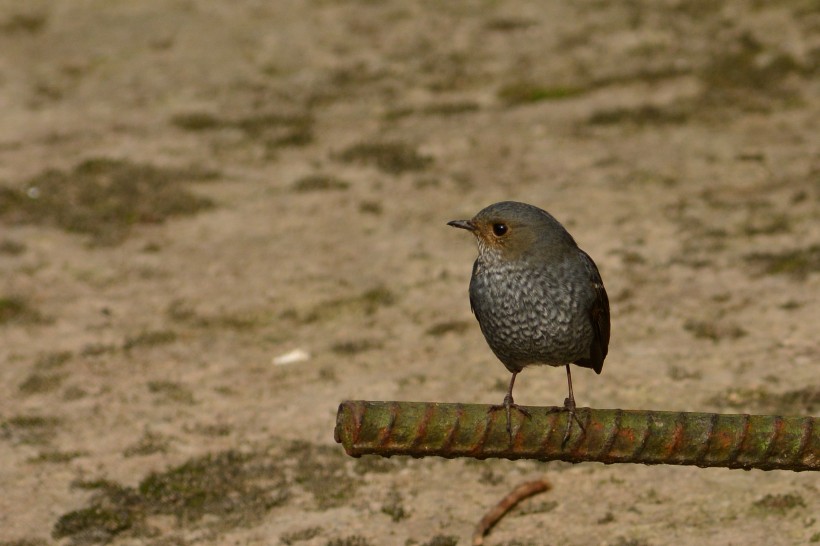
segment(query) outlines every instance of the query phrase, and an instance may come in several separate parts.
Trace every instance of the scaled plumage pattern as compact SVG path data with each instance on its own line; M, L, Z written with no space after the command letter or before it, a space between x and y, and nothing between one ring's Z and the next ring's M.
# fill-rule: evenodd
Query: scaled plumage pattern
M569 394L563 405L570 413L565 440L569 435L571 422L575 415L575 402L572 390L570 364L593 369L600 374L607 354L610 335L610 318L608 298L599 272L593 260L579 248L573 238L553 216L538 207L524 203L505 201L488 206L469 220L450 221L448 225L471 231L477 239L479 254L473 267L469 290L471 306L490 348L513 375L502 407L507 410L507 428L511 435L510 409L515 407L512 394L515 378L525 367L533 365L566 366Z

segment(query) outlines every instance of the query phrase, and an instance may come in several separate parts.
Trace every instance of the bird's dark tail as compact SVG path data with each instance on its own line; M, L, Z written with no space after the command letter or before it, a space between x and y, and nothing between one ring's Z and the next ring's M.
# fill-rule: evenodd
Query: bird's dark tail
M579 366L593 369L599 375L602 371L603 365L606 355L602 350L598 343L593 343L591 349L590 357L577 360L573 363Z
M594 370L598 374L602 373L603 364L603 360L595 361L591 359L580 359L572 363L582 367L589 368Z

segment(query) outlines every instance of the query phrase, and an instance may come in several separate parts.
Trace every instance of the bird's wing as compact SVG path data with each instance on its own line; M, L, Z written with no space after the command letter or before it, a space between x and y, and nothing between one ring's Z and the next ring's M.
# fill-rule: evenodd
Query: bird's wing
M596 265L590 256L581 250L581 259L588 273L595 295L589 310L594 335L591 346L589 364L597 373L601 373L603 362L607 354L610 337L610 310L608 297L599 272Z
M473 265L471 275L471 288L473 280L476 275L478 267L478 260L476 260ZM475 316L475 308L472 290L470 290L469 293L471 311Z

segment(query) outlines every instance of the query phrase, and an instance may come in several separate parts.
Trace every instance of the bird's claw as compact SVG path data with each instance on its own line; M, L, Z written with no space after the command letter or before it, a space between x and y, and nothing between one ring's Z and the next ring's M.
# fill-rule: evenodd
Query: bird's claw
M506 416L506 428L511 444L512 442L512 416L511 418L512 408L514 408L530 420L532 417L531 413L526 409L514 403L513 399L510 395L506 395L502 405L492 405L489 409L490 412L497 411L502 409L505 410Z
M567 418L567 427L562 442L562 448L566 443L570 437L571 427L574 419L585 434L585 428L576 414L576 405L574 399L570 398L566 398L564 402L564 411L567 411L569 414Z

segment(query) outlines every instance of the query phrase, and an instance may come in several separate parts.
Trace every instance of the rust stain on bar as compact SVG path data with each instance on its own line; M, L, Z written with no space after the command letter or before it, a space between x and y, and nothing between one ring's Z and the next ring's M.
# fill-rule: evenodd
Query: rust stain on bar
M453 443L458 432L461 421L462 420L464 411L459 403L455 408L455 413L456 419L446 435L443 442L442 449L446 451L451 451Z
M674 428L671 441L668 445L667 449L663 456L670 461L680 457L680 450L683 443L685 432L685 423L682 413L675 414L674 424Z
M703 466L707 463L705 461L714 450L713 441L715 436L715 432L719 418L719 414L709 414L708 425L702 445L699 451L695 457L698 466Z
M793 462L799 461L799 456L805 451L812 436L814 421L813 419L805 419L801 427L801 437L798 449L794 456Z
M506 433L506 422L486 405L409 402L384 402L346 401L339 406L334 436L348 454L355 457L367 454L423 456L558 460L580 462L663 464L769 470L820 471L820 434L814 424L815 417L699 413L578 408L585 423L584 428L573 426L570 440L562 445L567 413L556 407L526 407L531 417L520 414L513 416L513 442Z
M423 418L422 419L417 430L417 434L415 438L412 442L413 448L423 448L427 435L428 427L437 407L431 404L425 409Z
M492 427L493 427L495 419L494 418L496 412L488 410L487 414L482 422L478 422L478 426L481 431L478 441L474 442L473 446L467 448L469 454L474 457L479 457L483 453ZM462 429L465 427L459 427Z
M751 415L743 414L741 423L734 429L739 432L739 436L737 439L735 444L732 448L728 455L728 460L733 462L737 460L745 445L748 437L751 419ZM726 434L729 434L728 430Z

